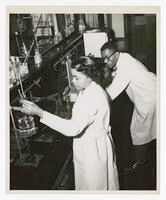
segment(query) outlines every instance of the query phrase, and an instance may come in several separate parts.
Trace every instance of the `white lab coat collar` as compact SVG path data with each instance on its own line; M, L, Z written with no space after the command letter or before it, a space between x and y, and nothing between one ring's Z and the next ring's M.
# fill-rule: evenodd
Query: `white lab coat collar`
M84 90L80 91L79 95L80 93L81 95L84 94L88 93L92 91L92 89L96 84L93 80Z
M120 66L121 58L121 52L119 52L119 56L116 64L114 68L118 68L119 64Z

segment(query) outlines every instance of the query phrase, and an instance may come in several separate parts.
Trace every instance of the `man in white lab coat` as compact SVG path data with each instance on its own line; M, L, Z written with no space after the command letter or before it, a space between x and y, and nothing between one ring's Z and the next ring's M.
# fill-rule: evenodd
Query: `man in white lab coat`
M121 93L125 90L128 96L134 105L134 109L131 123L130 128L132 140L134 148L134 152L135 162L132 167L133 170L140 164L145 162L150 142L156 139L156 76L146 68L143 64L127 53L120 53L114 43L108 42L101 47L101 55L104 60L105 67L111 69L111 77L110 84L106 85L106 89L112 100L116 99Z

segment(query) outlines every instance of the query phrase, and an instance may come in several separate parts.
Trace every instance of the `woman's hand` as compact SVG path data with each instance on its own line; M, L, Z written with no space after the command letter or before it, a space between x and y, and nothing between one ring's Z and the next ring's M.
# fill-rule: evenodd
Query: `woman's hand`
M43 114L44 110L42 109L37 105L29 101L25 100L23 100L22 103L22 107L23 109L21 110L27 114L32 115L36 115L42 118L43 116Z

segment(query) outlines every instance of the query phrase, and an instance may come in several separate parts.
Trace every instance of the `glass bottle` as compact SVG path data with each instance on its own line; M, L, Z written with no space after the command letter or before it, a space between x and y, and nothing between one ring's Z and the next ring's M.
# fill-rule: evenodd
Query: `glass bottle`
M38 67L39 67L42 61L42 57L39 51L39 49L35 49L35 53L34 58L35 63L37 66Z

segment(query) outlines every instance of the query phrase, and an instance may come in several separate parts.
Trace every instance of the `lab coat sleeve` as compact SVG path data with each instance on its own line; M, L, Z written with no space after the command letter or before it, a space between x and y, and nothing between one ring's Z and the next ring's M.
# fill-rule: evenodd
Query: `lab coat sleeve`
M53 129L66 136L70 137L75 136L82 132L82 130L89 126L89 125L93 123L95 114L88 114L85 108L85 111L76 116L74 116L69 120L61 118L53 114L49 113L45 111L44 110L43 116L40 120L40 122L41 122Z
M121 93L127 86L130 82L132 77L133 71L132 66L127 64L128 63L124 63L124 64L122 67L121 65L119 69L117 69L117 73L113 81L106 89L111 98L111 100L113 100L118 96L121 94Z
M40 122L46 125L64 135L69 136L74 136L77 132L77 125L72 119L70 120L64 119L57 116L48 112L44 111L43 116L40 120Z

